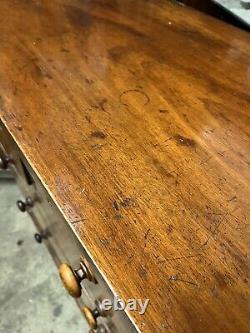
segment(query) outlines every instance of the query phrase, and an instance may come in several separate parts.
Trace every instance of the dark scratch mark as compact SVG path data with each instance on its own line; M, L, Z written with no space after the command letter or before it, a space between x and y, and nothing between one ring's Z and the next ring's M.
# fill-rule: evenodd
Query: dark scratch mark
M128 197L124 199L120 202L121 206L125 208L128 207L132 206L134 203L133 199Z
M146 268L142 266L142 267L139 268L139 276L146 279L148 275L147 269Z
M166 109L159 109L159 112L162 113L168 113L170 112Z
M169 258L165 258L164 261L173 261L178 260L191 258L196 257L202 255L201 253L197 253L197 254L190 255L186 255L177 257Z
M212 239L214 237L217 231L221 225L224 221L227 215L231 215L229 213L225 213L222 217L221 219L212 232L207 238L206 241L197 248L196 251L199 251L207 245L211 238ZM220 215L222 214L218 214L216 215Z
M37 58L32 58L20 69L23 70L27 67L31 65L33 65L33 69L34 69L37 76L40 77L44 77L51 80L52 79L54 78L52 76L43 65L39 64L39 59Z
M207 215L220 216L224 216L225 213L220 213L212 212L208 212Z
M95 82L93 80L86 78L85 81L88 85L91 85Z
M85 115L85 119L89 122L87 123L91 123L91 117L87 115L86 117Z
M87 219L82 218L78 219L74 220L69 222L74 225L75 224L80 223L78 222L83 222Z
M102 99L95 104L90 105L92 108L101 110L108 113L108 112L105 107L106 103L107 103L107 99L105 98Z
M211 156L206 159L200 162L200 165L206 164L212 157Z
M119 209L119 208L118 204L116 200L114 200L113 205L114 209L118 211Z
M107 103L107 99L105 98L103 98L99 103L99 105L102 111L106 111L105 108L105 104Z
M224 154L234 149L231 148L224 151L220 152L217 152L217 154L223 157L224 157Z
M131 90L127 90L121 93L119 97L120 103L124 105L124 106L128 106L128 104L123 101L122 100L123 97L130 93L138 93L144 96L145 100L144 104L143 105L143 106L147 105L150 101L150 99L148 95L143 91L138 89L129 89Z
M144 239L147 240L149 234L151 229L149 228L146 232L144 236Z
M194 286L198 287L198 284L194 282L181 279L178 279L178 281L193 285Z
M153 255L155 258L158 264L161 264L165 262L166 260L165 259L161 259L159 255L157 255L153 254Z
M205 133L210 134L210 133L214 133L216 129L217 128L210 128L206 130L205 129Z
M107 144L93 144L92 146L91 144L91 148L96 149L100 149L106 145Z
M185 283L198 287L198 284L192 281L188 281L188 280L181 279L176 275L171 275L173 276L169 276L169 280L172 281L177 281Z
M114 204L112 204L116 211L117 209L117 212L120 208L119 205L124 208L127 208L135 205L135 203L133 199L128 197L126 198L125 198L118 203L116 200L112 203Z
M228 202L235 201L237 198L237 196L233 196L231 199L227 200Z
M179 167L171 171L166 173L165 176L170 176L174 173L178 178L181 174L176 172L180 169Z
M144 249L145 249L147 245L147 241L149 234L151 230L150 227L146 232L144 236L145 241L144 245Z
M65 48L61 48L61 50L60 51L64 53L69 53L71 51Z

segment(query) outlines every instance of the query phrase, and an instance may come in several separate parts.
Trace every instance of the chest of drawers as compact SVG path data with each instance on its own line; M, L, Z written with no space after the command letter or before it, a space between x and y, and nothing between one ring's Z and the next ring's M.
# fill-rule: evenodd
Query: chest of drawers
M23 194L18 203L19 210L31 216L38 229L36 240L45 243L53 257L66 287L75 298L89 322L91 332L179 332L247 332L249 328L248 286L249 262L249 64L250 45L248 34L205 15L167 1L98 1L15 1L11 7L8 0L2 0L0 4L1 21L0 70L1 165L14 173ZM114 301L116 295L126 302L130 300L150 300L145 312L141 314L138 308L104 312L100 302L105 299Z

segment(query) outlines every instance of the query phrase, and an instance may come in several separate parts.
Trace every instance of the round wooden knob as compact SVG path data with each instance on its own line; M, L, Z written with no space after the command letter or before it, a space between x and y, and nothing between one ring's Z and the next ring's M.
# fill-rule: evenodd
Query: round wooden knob
M81 287L79 279L72 268L68 265L68 264L64 263L60 265L59 269L59 273L62 281L66 289L72 297L73 297L77 298L81 296Z
M96 329L97 327L97 319L100 315L100 314L97 308L93 310L92 310L89 308L84 306L82 309L82 311L91 329Z
M80 262L80 267L74 271L71 266L65 263L61 264L59 268L59 273L62 281L66 289L72 297L73 297L77 298L81 296L81 289L82 291L81 282L82 280L87 279L93 283L97 283L97 281L91 268L87 261L84 257L81 257Z

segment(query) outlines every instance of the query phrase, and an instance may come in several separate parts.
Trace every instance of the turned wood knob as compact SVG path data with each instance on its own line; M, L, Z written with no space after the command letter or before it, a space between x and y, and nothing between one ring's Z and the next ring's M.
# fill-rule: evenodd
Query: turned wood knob
M100 313L98 309L96 308L93 310L85 306L82 309L82 311L91 329L96 329L97 327L97 319L100 315Z
M29 208L33 206L33 200L29 197L28 197L24 200L26 201L18 200L17 203L18 209L22 212L24 212Z
M81 281L85 279L87 279L93 283L97 283L94 274L89 265L86 259L82 257L80 263L80 267L74 271L71 266L66 263L61 264L59 267L59 273L62 281L66 289L72 297L73 297L77 298L81 296L82 287L81 286Z
M84 306L82 309L82 311L90 327L90 329L89 333L97 332L100 333L109 333L109 331L103 324L99 324L97 328L97 318L101 316L106 316L110 313L102 307L102 302L99 301L101 300L96 300L95 303L96 304L96 308L93 310L92 310L88 307Z

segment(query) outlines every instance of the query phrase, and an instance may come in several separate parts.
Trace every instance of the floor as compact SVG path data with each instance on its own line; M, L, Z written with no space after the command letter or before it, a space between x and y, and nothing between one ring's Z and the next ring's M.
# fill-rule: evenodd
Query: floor
M0 291L0 333L84 333L88 332L87 326L73 299L69 297L64 289L58 276L57 270L51 258L44 245L36 243L33 236L36 230L30 218L24 213L19 212L16 206L15 202L21 195L16 185L12 180L0 180Z
M212 0L216 3L220 5L233 14L244 22L249 26L250 26L250 9L247 9L242 6L240 0Z

